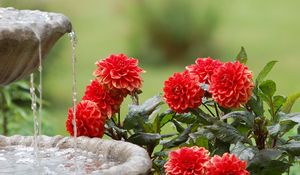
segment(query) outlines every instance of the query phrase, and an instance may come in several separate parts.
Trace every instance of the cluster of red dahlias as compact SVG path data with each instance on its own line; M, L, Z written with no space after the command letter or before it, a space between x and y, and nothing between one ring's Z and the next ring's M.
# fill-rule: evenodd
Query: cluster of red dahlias
M96 71L94 73L96 79L91 81L90 85L86 87L85 95L83 97L81 102L77 104L76 109L76 114L77 136L102 137L104 133L104 127L106 119L110 119L113 115L119 112L121 103L126 96L131 93L141 88L142 82L141 76L139 75L145 71L138 66L138 60L134 58L129 58L125 54L112 55L96 63L97 67ZM73 109L69 108L68 117L66 124L67 131L73 136L74 135L73 126L72 119L73 121Z
M226 153L221 156L216 155L212 157L209 156L209 151L202 147L183 147L183 148L170 152L169 159L164 166L167 175L177 175L181 174L188 175L243 175L251 175L246 169L247 164L246 161L239 160L235 155Z
M194 64L186 67L186 70L182 73L176 73L164 83L164 98L171 109L179 113L189 112L187 111L190 109L196 108L201 105L202 100L202 96L211 97L221 106L225 108L237 108L246 103L251 96L254 85L252 78L252 74L246 66L237 61L223 63L218 60L214 60L208 57L209 58L198 58ZM201 88L201 84L205 84L209 86L207 92Z

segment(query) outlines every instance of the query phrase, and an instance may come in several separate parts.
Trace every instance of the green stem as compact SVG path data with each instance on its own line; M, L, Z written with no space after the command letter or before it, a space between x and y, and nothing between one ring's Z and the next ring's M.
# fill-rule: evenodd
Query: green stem
M216 117L214 113L210 110L208 106L207 106L203 103L202 102L203 105L213 117Z
M217 117L220 119L220 117L217 105L214 101L214 105Z
M3 126L3 135L7 136L8 134L8 126L7 128L8 123L7 114L6 116L5 111L3 111L3 124L2 122Z
M121 127L121 123L120 110L119 110L117 114L118 118L118 127Z

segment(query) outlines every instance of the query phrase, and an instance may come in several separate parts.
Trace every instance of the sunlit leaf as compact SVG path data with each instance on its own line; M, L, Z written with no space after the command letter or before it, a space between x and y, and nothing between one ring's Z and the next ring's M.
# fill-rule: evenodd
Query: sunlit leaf
M257 85L261 83L269 73L272 69L276 62L277 64L277 61L276 61L270 61L270 63L269 61L258 75L256 79L256 83Z
M259 86L259 88L266 96L267 94L267 97L271 98L274 94L276 91L276 83L274 81L270 80L265 80L267 81L263 81Z
M243 64L246 64L247 62L247 58L248 60L247 55L247 54L244 48L245 47L241 47L241 49L239 53L236 58L236 61L238 61Z
M300 97L300 93L298 93L287 97L287 99L283 105L281 111L286 113L290 113L292 108L294 104Z

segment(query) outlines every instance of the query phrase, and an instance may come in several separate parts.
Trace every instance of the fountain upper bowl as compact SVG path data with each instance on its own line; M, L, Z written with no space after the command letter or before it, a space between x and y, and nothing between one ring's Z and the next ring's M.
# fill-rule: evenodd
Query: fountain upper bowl
M5 85L17 80L19 80L25 77L37 69L39 65L39 45L40 43L41 58L44 59L47 55L58 39L66 33L72 32L72 25L68 18L62 14L45 12L34 10L18 10L10 7L8 8L0 8L0 85Z

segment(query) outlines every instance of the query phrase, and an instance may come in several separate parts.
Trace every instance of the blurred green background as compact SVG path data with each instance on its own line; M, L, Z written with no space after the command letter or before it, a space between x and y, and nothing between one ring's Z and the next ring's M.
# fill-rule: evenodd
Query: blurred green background
M229 1L223 0L216 1L202 0L191 0L187 1L175 0L129 0L125 1L109 0L92 0L86 1L62 0L1 0L0 6L5 7L10 6L21 9L36 9L62 13L69 17L77 34L78 42L76 53L78 61L77 67L79 99L81 98L86 86L93 78L92 73L96 67L94 63L98 60L104 58L113 53L124 53L140 60L140 66L147 71L143 76L144 81L143 88L142 100L162 92L163 82L176 71L182 71L186 65L190 64L198 57L211 57L225 61L233 60L242 45L246 48L249 60L248 65L255 75L268 61L275 60L279 61L268 78L275 80L277 84L277 93L287 95L300 92L300 84L298 75L300 63L300 22L300 1L295 0L287 1L256 0L248 1L233 0ZM57 134L66 135L65 124L68 109L71 105L71 77L71 46L68 36L64 35L55 45L44 64L44 96L48 104L46 108L44 118L48 125L44 129L44 133L51 135ZM129 101L127 99L122 108L122 113L125 114ZM300 111L300 101L294 106L293 111Z
M77 34L78 40L77 50L78 90L80 99L86 86L93 78L92 74L96 67L95 62L113 53L124 53L140 60L140 66L147 71L143 76L144 81L143 88L142 100L162 92L163 82L176 71L182 71L186 65L191 64L198 57L211 57L225 61L233 60L238 52L241 46L245 46L249 58L248 65L255 75L268 61L275 60L279 61L269 77L277 82L278 93L286 95L292 94L300 91L300 84L298 76L300 51L299 47L300 37L300 23L296 23L300 17L300 11L298 11L299 1L279 2L254 0L250 2L234 0L229 3L225 1L212 2L207 0L196 1L164 0L151 0L109 1L89 0L88 2L67 0L62 1L58 0L29 0L25 1L17 0L1 0L0 4L3 8L11 6L20 9L34 9L62 13L69 17ZM71 105L71 46L68 36L66 35L57 42L44 63L44 97L48 103L45 117L50 123L54 123L49 131L45 131L49 134L67 134L64 127L68 109ZM300 111L300 101L294 106L294 111ZM123 104L124 112L126 112L127 104Z

